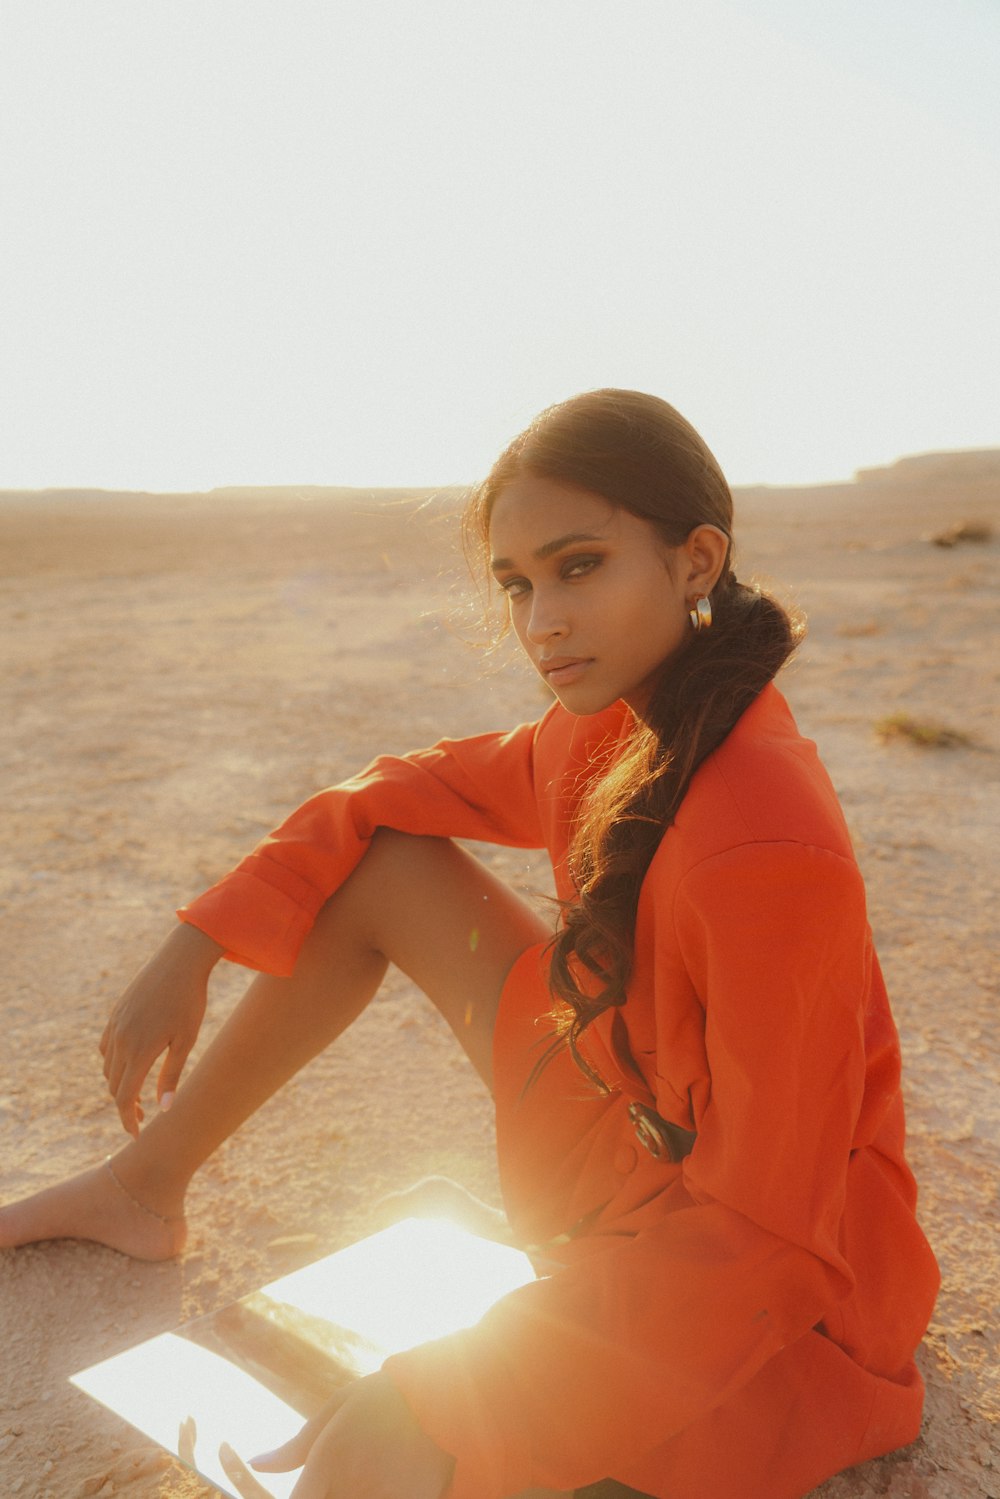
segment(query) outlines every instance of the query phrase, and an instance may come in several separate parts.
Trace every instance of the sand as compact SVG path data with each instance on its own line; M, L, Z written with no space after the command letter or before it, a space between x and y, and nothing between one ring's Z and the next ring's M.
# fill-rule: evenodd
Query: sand
M22 1195L96 1160L118 1145L118 1120L104 1091L96 1045L109 1004L170 925L174 907L222 873L295 803L384 750L400 750L537 716L547 699L532 674L470 644L461 564L453 544L455 499L256 491L251 496L2 496L3 846L4 1068L0 1089L0 1201ZM782 680L804 730L818 741L845 807L869 887L871 916L904 1044L911 1159L922 1187L921 1215L943 1265L944 1287L920 1361L930 1389L923 1436L908 1450L829 1481L823 1498L1000 1496L998 1329L1000 1113L994 854L1000 823L996 600L1000 495L996 483L924 478L738 495L741 570L763 575L810 614L810 640ZM96 1245L63 1241L0 1254L0 1495L62 1499L94 1494L208 1496L200 1481L67 1384L69 1374L372 1231L376 1198L429 1172L444 1172L496 1202L489 1099L440 1024L410 985L394 977L350 1035L314 1064L211 1161L191 1192L192 1243L178 1263L142 1265ZM970 745L924 749L903 738L879 742L874 722L898 710L968 733ZM546 875L536 856L487 850L498 871L543 893ZM936 547L930 534L969 518L992 524L994 539ZM215 986L206 1037L235 1002L242 976L230 967Z

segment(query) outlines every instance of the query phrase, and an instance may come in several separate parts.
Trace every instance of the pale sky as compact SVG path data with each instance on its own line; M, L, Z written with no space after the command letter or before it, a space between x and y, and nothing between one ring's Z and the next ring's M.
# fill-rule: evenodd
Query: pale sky
M646 388L671 400L701 429L734 483L823 481L918 451L1000 445L1000 5L993 0L205 0L0 0L0 487L205 488L225 484L441 485L474 479L537 409L582 389L611 384Z

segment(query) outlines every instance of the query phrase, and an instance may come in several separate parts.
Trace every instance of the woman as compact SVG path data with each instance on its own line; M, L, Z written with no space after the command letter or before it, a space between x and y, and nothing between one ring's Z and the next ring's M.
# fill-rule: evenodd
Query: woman
M606 1478L661 1499L793 1499L841 1468L909 1442L918 1432L923 1389L912 1359L938 1288L936 1266L914 1217L915 1189L904 1159L898 1043L867 925L863 887L833 787L771 680L795 646L795 631L780 606L734 577L730 491L708 447L671 406L638 392L596 391L547 410L507 448L472 501L469 532L483 544L521 647L558 699L538 723L374 762L362 775L307 802L226 879L182 911L183 923L121 998L101 1041L107 1079L132 1140L109 1163L0 1214L0 1243L78 1234L151 1259L180 1252L185 1187L200 1163L269 1095L357 1016L394 962L431 996L494 1094L504 1201L514 1234L560 1260L557 1272L503 1299L476 1328L394 1357L261 1469L306 1463L295 1499L338 1494L495 1499L535 1490L569 1492ZM555 936L535 912L449 840L457 836L549 850L562 910ZM208 973L223 954L262 972L182 1087L180 1074L204 1013ZM141 1084L158 1056L161 1110L142 1131Z

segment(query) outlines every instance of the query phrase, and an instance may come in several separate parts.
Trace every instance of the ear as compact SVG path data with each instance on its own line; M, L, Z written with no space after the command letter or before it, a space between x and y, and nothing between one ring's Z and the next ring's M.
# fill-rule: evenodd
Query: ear
M693 595L708 595L716 585L725 565L730 546L730 538L720 528L706 523L696 527L691 531L679 550L682 563L685 589Z

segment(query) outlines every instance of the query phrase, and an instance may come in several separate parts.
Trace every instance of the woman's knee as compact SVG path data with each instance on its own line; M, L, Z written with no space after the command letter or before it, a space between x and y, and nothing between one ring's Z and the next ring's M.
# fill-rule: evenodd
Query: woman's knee
M549 935L547 926L523 898L466 849L451 840L379 828L358 871L355 895L363 912L361 919L372 942L385 956L412 975L412 965L437 976L444 967L467 978L484 967L510 965L520 952Z
M386 915L389 897L408 902L425 887L427 881L439 882L462 863L463 853L450 839L410 833L387 827L380 827L375 830L365 854L348 882L362 897L371 899L378 915Z

